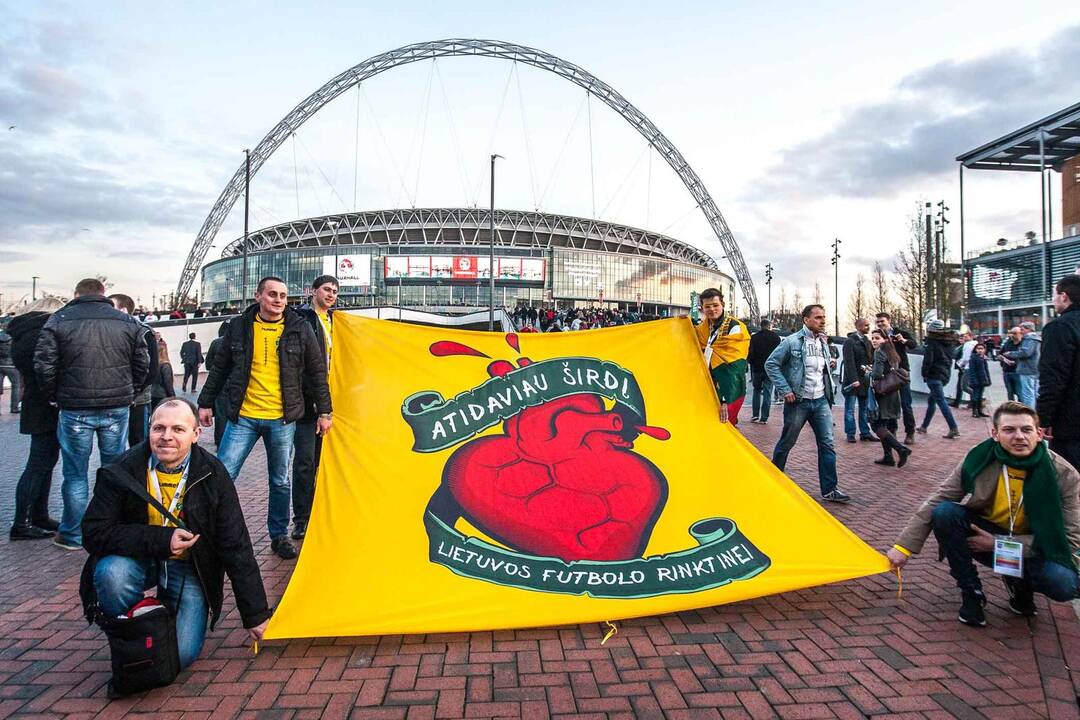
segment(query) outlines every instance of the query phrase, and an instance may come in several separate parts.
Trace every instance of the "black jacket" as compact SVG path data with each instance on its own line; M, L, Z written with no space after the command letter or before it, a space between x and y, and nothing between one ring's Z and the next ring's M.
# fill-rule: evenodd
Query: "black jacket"
M201 348L201 344L197 341L193 340L188 340L182 344L180 351L180 358L183 364L188 365L197 365L203 363L204 359Z
M752 335L750 339L747 361L750 369L760 372L764 372L765 363L771 353L780 344L780 337L775 331L763 329Z
M42 328L50 316L48 312L31 312L12 319L8 327L8 332L12 338L12 359L23 380L23 393L20 417L20 434L56 433L58 417L58 409L49 403L34 371L33 355Z
M171 363L163 363L159 367L157 380L151 385L151 398L154 403L167 398L175 397L174 382L174 375Z
M145 327L134 318L116 310L108 299L99 295L77 297L52 315L42 329L34 354L34 368L46 397L64 410L105 409L131 406L137 390L145 387L150 360L143 338Z
M0 367L13 367L12 352L12 338L5 327L0 326Z
M983 387L990 386L992 383L987 358L978 356L974 351L969 359L966 371L967 379L967 383L973 387Z
M284 327L278 346L278 353L284 422L291 422L302 419L305 415L304 386L308 386L311 399L317 407L319 413L330 413L332 408L327 379L325 356L311 327L297 311L286 307L284 315ZM221 393L226 401L225 415L233 422L237 422L249 382L253 348L253 328L258 305L251 305L241 316L232 320L215 355L198 401L199 408L213 408L215 401Z
M894 346L900 358L900 368L910 371L910 361L908 355L908 350L913 350L917 348L917 343L914 334L905 329L893 327L892 330L891 340L897 335L902 335L905 340L901 342L894 339Z
M924 351L922 369L921 373L924 380L937 380L945 384L949 382L954 360L953 356L957 343L954 332L944 333L928 333L924 343ZM893 346L899 348L899 344Z
M324 358L326 357L326 341L324 331L316 310L306 303L297 309L312 328ZM312 422L318 417L318 410L313 399L314 395L313 389L306 381L303 389L305 400L305 414L303 420L307 422ZM335 311L331 308L328 312L331 327L333 323L333 315Z
M1042 425L1051 428L1054 437L1064 440L1080 440L1080 307L1073 305L1053 321L1047 324L1042 333L1042 346L1039 364L1039 391L1036 407Z
M255 627L269 618L271 613L235 487L223 464L208 452L194 444L191 450L190 470L180 518L189 531L201 535L188 554L209 607L211 629L220 617L223 600L224 575L228 573L236 598L236 604L245 628ZM87 620L94 620L96 599L93 583L93 571L99 557L114 555L164 560L170 557L170 541L175 528L149 525L148 504L137 488L145 490L150 444L143 442L130 449L114 463L98 470L94 493L82 521L84 547L90 554L83 571L80 592Z
M873 362L873 350L868 338L856 331L848 334L842 346L843 366L843 372L841 380L841 388L847 387L855 382L859 382L860 386L852 391L857 397L866 397L870 383L869 375L863 370L863 366L871 366Z

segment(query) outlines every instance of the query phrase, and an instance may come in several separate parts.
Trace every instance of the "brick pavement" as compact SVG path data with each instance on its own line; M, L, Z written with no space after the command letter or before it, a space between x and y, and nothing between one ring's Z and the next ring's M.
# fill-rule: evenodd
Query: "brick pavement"
M1038 599L1040 615L1031 624L1008 613L1001 585L987 581L989 627L978 631L956 623L957 595L932 539L904 574L903 599L897 599L895 576L883 575L725 606L619 622L619 633L601 647L604 628L596 624L512 631L269 642L253 657L230 599L223 622L208 638L202 657L173 686L116 702L104 698L109 656L100 631L85 624L76 594L82 554L66 553L44 542L10 543L0 539L0 717L303 718L669 718L976 718L1079 717L1080 624L1072 606ZM839 445L840 482L856 499L849 507L829 507L849 527L877 547L886 548L906 518L966 448L988 431L983 421L960 418L964 442L950 443L931 433L903 470L876 467L877 444ZM13 417L0 414L0 523L10 526L14 487L27 447ZM291 564L270 555L262 512L247 517L272 603L282 594ZM817 485L812 435L806 432L791 457L788 473L814 496ZM238 482L243 502L264 509L267 495L260 448ZM769 426L743 425L753 444L769 453L780 429L779 416ZM58 505L58 470L53 503Z

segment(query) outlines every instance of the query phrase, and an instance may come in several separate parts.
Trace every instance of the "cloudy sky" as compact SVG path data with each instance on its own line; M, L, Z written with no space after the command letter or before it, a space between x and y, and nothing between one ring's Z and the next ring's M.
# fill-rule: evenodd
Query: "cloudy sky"
M906 217L918 201L944 199L951 208L950 243L958 251L959 205L955 156L1080 99L1080 3L1028 3L1023 13L1007 2L910 2L871 11L866 3L678 3L610 2L327 3L301 7L253 3L22 3L0 0L0 293L5 304L28 293L35 274L40 288L65 295L82 276L100 274L144 303L173 288L204 218L244 156L291 108L333 76L371 56L411 42L453 37L495 38L537 47L583 67L628 97L675 143L704 181L728 222L758 284L766 261L774 264L777 284L809 296L816 281L831 296L830 242L842 238L840 296L877 259L889 266L906 239ZM331 102L279 149L252 181L252 227L348 209L487 204L487 154L501 153L497 205L598 217L666 232L719 256L724 253L678 178L620 117L575 86L534 68L483 58L449 58L390 70ZM965 179L968 250L1039 228L1039 179L1028 174L970 173ZM206 260L242 232L242 204L236 204Z

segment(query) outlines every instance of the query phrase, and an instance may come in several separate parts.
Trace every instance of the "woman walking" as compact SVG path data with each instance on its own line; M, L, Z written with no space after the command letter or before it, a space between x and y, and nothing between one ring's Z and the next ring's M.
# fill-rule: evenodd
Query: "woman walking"
M952 439L959 437L958 427L945 399L944 388L950 381L954 354L957 343L956 333L945 329L944 321L935 318L928 323L928 332L924 342L924 351L922 367L922 376L929 389L926 413L921 426L917 428L917 432L925 434L934 414L935 409L939 409L950 430L943 438Z
M990 416L983 412L983 400L985 388L991 385L991 381L985 344L979 342L974 348L972 355L968 363L968 375L970 379L972 416L985 418Z
M164 342L158 342L159 369L158 376L154 381L151 387L151 403L153 409L165 399L175 397L173 370L170 361L167 346Z
M871 376L874 386L874 393L878 411L871 427L882 444L883 458L873 461L879 465L903 467L907 462L912 450L904 445L897 439L895 434L898 428L898 420L902 415L900 388L909 382L906 372L900 368L900 357L885 331L873 330L870 339L874 350ZM877 389L891 376L900 382L886 392L879 393ZM894 461L893 452L898 456Z

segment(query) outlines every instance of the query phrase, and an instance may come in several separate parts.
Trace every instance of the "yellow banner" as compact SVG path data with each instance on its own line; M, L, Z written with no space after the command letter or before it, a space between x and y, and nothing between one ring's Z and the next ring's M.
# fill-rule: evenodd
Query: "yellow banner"
M340 314L335 315L331 380L335 411L333 429L324 442L313 513L298 564L267 631L268 638L420 633L526 627L620 619L715 605L886 571L888 563L792 483L734 429L719 422L716 396L689 320L669 320L585 332L508 335L407 325Z

